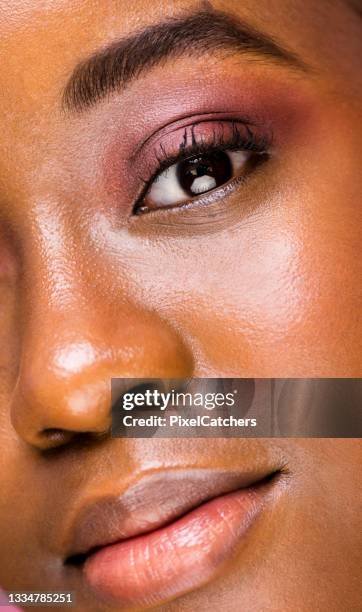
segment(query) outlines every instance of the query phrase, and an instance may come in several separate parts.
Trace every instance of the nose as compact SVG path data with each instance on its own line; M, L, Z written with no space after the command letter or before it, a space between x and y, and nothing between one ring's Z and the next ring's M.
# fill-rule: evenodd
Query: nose
M110 426L111 377L138 378L183 378L192 375L192 355L174 327L153 311L124 295L120 289L119 296L110 300L105 291L95 290L91 283L68 271L66 280L62 272L54 273L54 260L40 263L25 271L26 283L23 288L21 312L22 326L18 375L11 402L11 419L16 432L26 443L43 450L64 444L79 434L105 434Z

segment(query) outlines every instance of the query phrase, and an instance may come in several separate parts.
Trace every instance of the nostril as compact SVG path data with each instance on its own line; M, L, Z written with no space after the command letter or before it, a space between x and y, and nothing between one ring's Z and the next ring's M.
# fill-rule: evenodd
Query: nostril
M48 447L54 447L64 445L68 443L74 436L74 432L73 432L58 428L45 428L40 434L43 445L44 443Z
M63 430L59 428L48 428L44 430L43 430L42 434L47 436L52 437L64 434L65 433L64 430Z
M79 447L88 447L97 443L101 443L105 439L109 437L110 432L108 428L101 432L80 432L57 428L46 428L39 434L38 443L40 448L44 451L56 450L62 448L76 445Z

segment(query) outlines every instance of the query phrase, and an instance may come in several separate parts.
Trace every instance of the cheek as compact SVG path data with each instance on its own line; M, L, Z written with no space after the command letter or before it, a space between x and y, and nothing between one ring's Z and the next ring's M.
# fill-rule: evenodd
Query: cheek
M250 371L250 376L261 375L261 368L268 367L274 351L273 345L277 338L285 337L296 324L306 316L308 286L302 268L303 243L300 236L282 219L256 215L254 219L250 219L227 231L196 237L148 241L135 239L128 242L129 258L124 250L118 257L128 261L127 276L130 283L129 290L137 295L136 299L155 309L180 330L188 344L192 346L196 362L196 375L245 375ZM110 282L115 283L122 282L116 275Z
M274 199L268 210L258 212L226 231L189 238L146 240L129 239L129 258L124 251L121 257L128 260L129 290L178 328L195 353L196 375L275 376L335 376L353 366L352 339L348 355L334 349L350 325L347 317L354 303L353 276L353 255L350 247L338 248L350 230L319 205L318 193L313 197L301 191Z
M306 318L308 309L305 277L302 271L302 244L299 237L287 227L268 221L255 220L255 222L231 236L218 237L203 253L195 254L195 259L203 262L198 281L189 282L187 306L184 302L181 313L183 325L196 340L195 345L199 354L199 364L207 373L246 376L275 376L275 367L282 367L276 362L275 348L278 344L283 347L278 359L283 360L284 353L290 356L290 345L299 341L294 336L295 325ZM194 263L190 262L190 278L194 277L191 270Z

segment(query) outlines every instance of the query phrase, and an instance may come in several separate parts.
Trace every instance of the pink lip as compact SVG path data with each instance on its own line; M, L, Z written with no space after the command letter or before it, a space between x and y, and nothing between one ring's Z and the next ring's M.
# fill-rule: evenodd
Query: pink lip
M127 607L157 605L201 586L213 578L223 564L233 555L248 529L264 507L267 495L274 480L222 495L204 503L171 523L147 533L142 534L103 547L89 555L84 565L84 574L87 585L102 598Z

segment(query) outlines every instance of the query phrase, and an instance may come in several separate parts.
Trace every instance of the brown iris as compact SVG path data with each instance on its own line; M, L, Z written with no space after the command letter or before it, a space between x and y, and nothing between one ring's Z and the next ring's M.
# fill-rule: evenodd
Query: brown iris
M177 169L177 177L180 185L185 192L191 197L208 191L224 184L232 178L232 164L230 158L225 151L216 151L210 153L187 159L179 163Z

